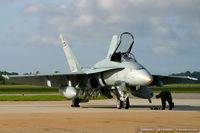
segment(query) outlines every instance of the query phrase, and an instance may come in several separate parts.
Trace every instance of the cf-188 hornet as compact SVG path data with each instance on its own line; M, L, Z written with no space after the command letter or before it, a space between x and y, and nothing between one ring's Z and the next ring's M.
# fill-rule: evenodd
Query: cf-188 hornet
M69 73L58 74L42 75L37 74L33 75L19 76L14 76L2 75L10 82L22 84L39 85L51 87L57 87L62 95L72 100L72 107L80 107L79 104L81 102L88 102L92 94L95 93L100 92L101 95L109 98L113 98L113 96L116 96L117 102L117 108L120 109L122 108L129 109L130 105L129 98L129 93L136 97L148 99L150 103L153 96L153 91L147 86L163 86L163 84L178 83L185 79L196 80L195 78L187 77L179 77L169 76L153 75L142 65L139 63L131 52L134 42L134 38L132 34L128 32L123 32L120 36L114 35L112 38L108 52L106 57L102 61L98 62L90 68L82 68L79 64L76 58L62 35L60 35L61 40L63 45L64 52L66 56L71 72ZM81 95L85 96L81 99L79 96Z

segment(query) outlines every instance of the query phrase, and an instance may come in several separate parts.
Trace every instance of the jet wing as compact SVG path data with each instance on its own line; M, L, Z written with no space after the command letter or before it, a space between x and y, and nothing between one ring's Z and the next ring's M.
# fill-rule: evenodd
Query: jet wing
M156 75L152 75L153 77L153 82L149 85L152 86L163 86L165 84L181 83L184 83L184 81L189 80L199 80L197 79L192 77L186 76L170 76Z
M22 84L35 85L44 86L55 87L59 87L68 83L66 82L70 79L71 80L75 78L78 78L83 77L81 76L85 74L83 73L70 73L66 74L57 74L41 75L24 75L16 76L16 75L14 76L2 75L7 81L11 83Z
M82 86L80 85L85 85L87 81L89 76L92 75L94 75L103 72L115 70L121 70L125 68L119 67L114 67L112 68L96 68L84 70L85 71L67 73L62 74L58 74L40 75L30 75L14 76L2 75L8 82L20 84L37 85L42 86L57 87L66 86L69 80L73 83L71 84L75 86L77 85Z

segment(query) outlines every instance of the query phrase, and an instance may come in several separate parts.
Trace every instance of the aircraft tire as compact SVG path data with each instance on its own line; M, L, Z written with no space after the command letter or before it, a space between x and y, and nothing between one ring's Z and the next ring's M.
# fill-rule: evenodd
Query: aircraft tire
M117 108L120 109L123 107L123 102L121 100L117 100Z
M125 109L129 109L130 105L129 97L127 97L126 102L125 100L124 107Z

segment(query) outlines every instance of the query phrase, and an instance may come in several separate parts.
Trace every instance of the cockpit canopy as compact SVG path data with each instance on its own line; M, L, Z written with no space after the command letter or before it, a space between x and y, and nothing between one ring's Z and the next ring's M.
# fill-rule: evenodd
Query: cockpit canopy
M125 32L121 34L120 37L119 42L118 40L117 46L114 52L117 53L117 52L126 53L130 53L133 45L134 43L134 38L132 34L128 32Z
M132 34L128 32L125 32L121 34L115 50L112 56L111 57L111 61L120 62L124 61L127 62L133 61L134 62L136 61L134 55L130 53L133 45L134 43L134 38Z

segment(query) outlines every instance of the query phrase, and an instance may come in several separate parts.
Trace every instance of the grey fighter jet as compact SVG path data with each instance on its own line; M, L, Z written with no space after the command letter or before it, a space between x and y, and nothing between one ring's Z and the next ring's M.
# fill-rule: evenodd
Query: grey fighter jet
M24 76L11 76L3 75L8 81L21 84L42 85L42 86L57 87L62 95L72 100L72 107L79 107L79 102L88 102L92 93L96 93L100 92L100 94L108 98L111 98L115 95L117 99L117 108L119 109L123 108L127 109L130 107L129 96L129 92L133 95L141 98L148 99L150 103L153 96L153 92L148 86L152 85L161 86L164 84L176 83L181 82L185 79L195 80L194 78L188 77L177 77L169 76L153 75L143 66L139 63L131 52L134 42L134 38L132 34L128 32L123 32L120 36L114 35L111 41L110 47L107 54L106 58L89 68L82 68L79 64L76 58L62 35L60 36L63 46L64 51L71 71L71 73L40 75L39 74ZM79 99L80 94L84 96L84 99Z

